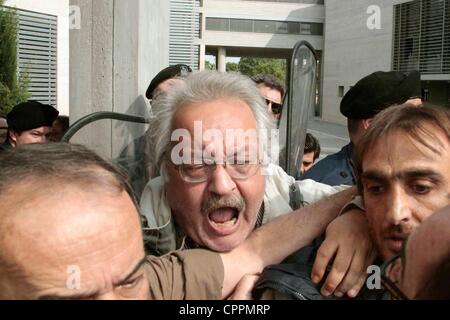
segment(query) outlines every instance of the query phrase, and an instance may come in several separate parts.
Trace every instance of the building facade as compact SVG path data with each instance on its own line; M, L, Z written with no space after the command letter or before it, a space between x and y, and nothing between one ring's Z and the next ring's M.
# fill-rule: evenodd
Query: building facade
M112 111L148 116L149 105L144 95L150 80L164 67L178 63L189 64L194 70L203 69L206 55L217 55L218 70L225 71L227 57L265 57L289 59L295 43L304 39L313 45L320 57L320 91L318 119L343 126L346 121L339 111L339 105L344 94L361 78L375 71L409 71L415 69L422 73L423 98L433 103L450 106L450 0L323 0L127 0L7 0L5 5L18 8L20 18L19 45L19 71L29 70L33 98L56 105L62 114L70 115L72 122L95 111ZM105 122L98 128L87 130L81 142L97 137L94 148L103 150L103 155L117 155L126 142L139 135L142 130L128 127L119 128L112 122ZM79 9L79 20L73 29L70 24L72 8Z
M253 57L290 58L292 49L296 42L303 40L309 41L318 52L322 51L324 42L323 34L324 26L324 6L322 0L286 0L274 1L220 0L202 0L201 12L200 65L204 65L205 55L209 54L217 57L218 71L225 71L225 60L227 56L238 57L249 56Z
M389 71L393 70L404 71L419 70L422 74L423 98L429 102L450 107L450 72L449 68L450 18L450 1L416 0L412 1L392 0L362 0L358 1L344 0L325 0L325 36L323 67L322 114L321 119L328 122L345 124L347 120L339 113L339 106L343 96L358 80L375 71Z
M3 5L17 9L19 19L18 50L18 63L19 73L28 75L31 98L57 107L61 114L69 115L69 47L70 13L69 0L51 0L41 1L19 0L6 0Z

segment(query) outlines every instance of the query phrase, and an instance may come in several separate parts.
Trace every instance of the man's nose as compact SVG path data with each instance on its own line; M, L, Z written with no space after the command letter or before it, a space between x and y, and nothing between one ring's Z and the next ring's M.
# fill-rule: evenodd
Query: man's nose
M409 196L401 186L397 186L393 188L390 201L390 204L387 215L387 219L390 223L394 225L398 225L402 222L407 221L411 219L412 212L411 203Z
M213 193L219 195L225 195L230 193L237 187L233 179L229 174L224 166L218 164L212 174L212 176L208 186L208 190Z

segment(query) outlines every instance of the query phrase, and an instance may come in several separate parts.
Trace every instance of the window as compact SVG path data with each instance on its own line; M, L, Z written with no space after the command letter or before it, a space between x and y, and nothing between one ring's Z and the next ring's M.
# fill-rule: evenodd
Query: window
M24 10L16 10L19 18L18 43L18 63L19 73L24 73L28 74L29 80L29 92L31 95L30 99L36 100L56 107L57 103L57 17L52 15L43 14Z
M252 20L240 19L230 19L230 31L239 32L253 32L253 22Z
M344 96L344 86L339 86L338 89L338 97L341 98Z
M247 32L259 33L282 34L293 34L316 35L323 35L323 24L319 23L305 23L285 21L261 20L240 19L220 18L206 18L206 30L215 31Z
M254 26L255 27L254 32L261 33L275 33L276 27L276 22L274 21L256 20Z
M301 34L305 34L308 35L312 34L311 28L311 24L305 23L301 23L300 26Z
M206 30L223 31L229 31L230 29L230 19L214 18L206 18Z

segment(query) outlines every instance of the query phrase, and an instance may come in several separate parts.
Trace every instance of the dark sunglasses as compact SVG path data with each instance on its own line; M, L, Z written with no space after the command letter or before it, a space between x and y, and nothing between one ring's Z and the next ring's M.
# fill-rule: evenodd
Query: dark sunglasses
M270 100L266 98L265 100L267 105L271 104L272 106L272 113L276 115L280 114L282 110L282 104L277 103Z

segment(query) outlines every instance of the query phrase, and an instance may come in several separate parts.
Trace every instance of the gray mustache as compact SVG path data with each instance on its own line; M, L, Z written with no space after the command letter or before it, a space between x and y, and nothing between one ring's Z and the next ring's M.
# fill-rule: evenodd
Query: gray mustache
M207 199L202 203L201 207L201 211L206 214L207 214L212 211L225 207L230 207L235 208L240 212L244 210L245 208L245 202L243 198L239 196L221 197L214 196L212 197Z

